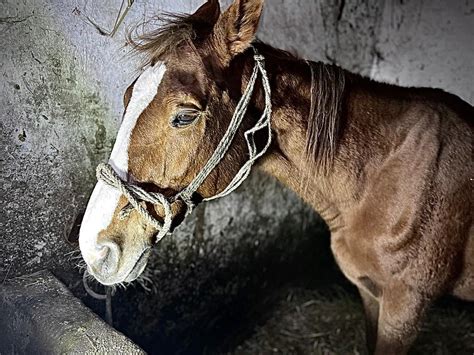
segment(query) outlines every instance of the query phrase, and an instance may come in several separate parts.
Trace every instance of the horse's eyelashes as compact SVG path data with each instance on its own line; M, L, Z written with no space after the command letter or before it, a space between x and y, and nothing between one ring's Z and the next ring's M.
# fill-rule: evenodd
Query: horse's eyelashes
M193 123L200 115L199 111L194 110L190 109L185 109L176 113L171 122L171 126L177 128L185 127Z

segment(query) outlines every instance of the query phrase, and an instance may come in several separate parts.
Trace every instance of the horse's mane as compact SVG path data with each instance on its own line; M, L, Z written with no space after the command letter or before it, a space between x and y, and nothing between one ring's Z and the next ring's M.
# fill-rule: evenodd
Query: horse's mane
M327 64L320 62L308 62L312 74L310 115L309 115L306 139L306 151L312 162L324 172L328 172L332 165L337 151L337 146L341 122L341 116L342 106L346 84L346 71L338 66Z
M306 154L314 166L325 172L329 170L333 163L337 147L343 98L346 85L346 71L339 67L321 62L308 62L312 75L311 105L308 119L306 141ZM128 43L132 45L135 52L143 55L145 64L154 63L167 54L175 51L184 44L188 44L194 47L199 39L197 34L206 30L208 24L201 22L196 18L190 15L166 13L136 27L127 34ZM271 52L274 59L290 59L299 60L296 56L286 51L266 46L272 48ZM158 24L157 28L151 31L143 31L149 23ZM138 33L141 28L143 33Z

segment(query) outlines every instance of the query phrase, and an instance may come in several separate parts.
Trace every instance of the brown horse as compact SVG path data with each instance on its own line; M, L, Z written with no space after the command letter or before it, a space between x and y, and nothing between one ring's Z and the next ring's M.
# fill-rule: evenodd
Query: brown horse
M105 285L134 280L144 270L150 246L180 223L193 206L202 201L230 192L244 180L253 164L282 182L320 213L330 228L332 250L342 271L359 289L366 313L368 347L377 354L405 353L415 338L419 322L429 305L442 294L450 293L469 300L474 300L473 173L473 107L454 96L435 89L405 88L374 82L336 67L303 60L254 40L264 0L237 0L222 14L217 0L210 0L192 15L171 17L163 27L142 37L134 46L148 58L146 69L125 93L125 115L108 166L102 166L81 227L80 244L89 272Z

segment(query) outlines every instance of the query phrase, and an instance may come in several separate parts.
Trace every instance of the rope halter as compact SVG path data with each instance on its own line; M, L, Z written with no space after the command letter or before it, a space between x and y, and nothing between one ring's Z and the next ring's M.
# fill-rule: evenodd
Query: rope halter
M96 171L97 179L119 190L127 199L129 203L120 213L119 218L123 219L128 216L132 209L136 210L143 219L159 231L156 239L157 243L170 231L172 220L171 202L181 199L187 206L187 214L191 213L195 206L192 200L193 195L223 158L228 151L238 130L241 125L253 94L258 75L260 72L264 92L265 108L260 118L255 125L244 133L249 153L249 157L228 185L216 195L203 199L203 201L214 200L226 196L238 188L249 175L252 167L257 159L261 157L269 149L271 142L271 115L272 111L271 98L271 90L265 66L265 58L254 49L254 56L255 64L248 84L242 96L237 105L227 130L208 161L189 185L171 199L167 199L163 194L155 192L148 192L140 187L122 180L109 164L99 164ZM141 202L148 202L154 205L162 205L165 214L163 224L148 212ZM267 130L267 140L264 147L258 152L255 140L255 133Z

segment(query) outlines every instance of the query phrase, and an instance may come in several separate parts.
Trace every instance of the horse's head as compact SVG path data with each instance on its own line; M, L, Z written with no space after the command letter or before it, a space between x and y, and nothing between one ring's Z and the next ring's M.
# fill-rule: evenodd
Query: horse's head
M237 0L222 14L217 0L210 0L189 17L174 17L163 27L143 39L137 48L146 52L149 61L143 72L127 90L124 97L125 113L109 162L122 181L150 193L155 192L169 200L170 213L165 213L164 204L153 204L137 197L138 203L155 221L162 221L168 217L172 219L172 228L179 224L194 204L219 194L234 182L235 175L246 177L248 170L241 170L249 160L248 143L244 133L255 126L268 98L260 83L255 84L255 93L262 105L250 104L247 115L236 128L227 149L219 150L220 156L205 175L202 170L215 154L236 115L242 94L249 82L254 62L251 47L262 10L263 0ZM149 222L137 208L130 208L130 199L113 187L100 180L92 193L80 230L80 247L89 272L104 284L113 284L136 279L145 267L150 249L156 240L158 228ZM261 151L261 144L257 144L256 152Z

